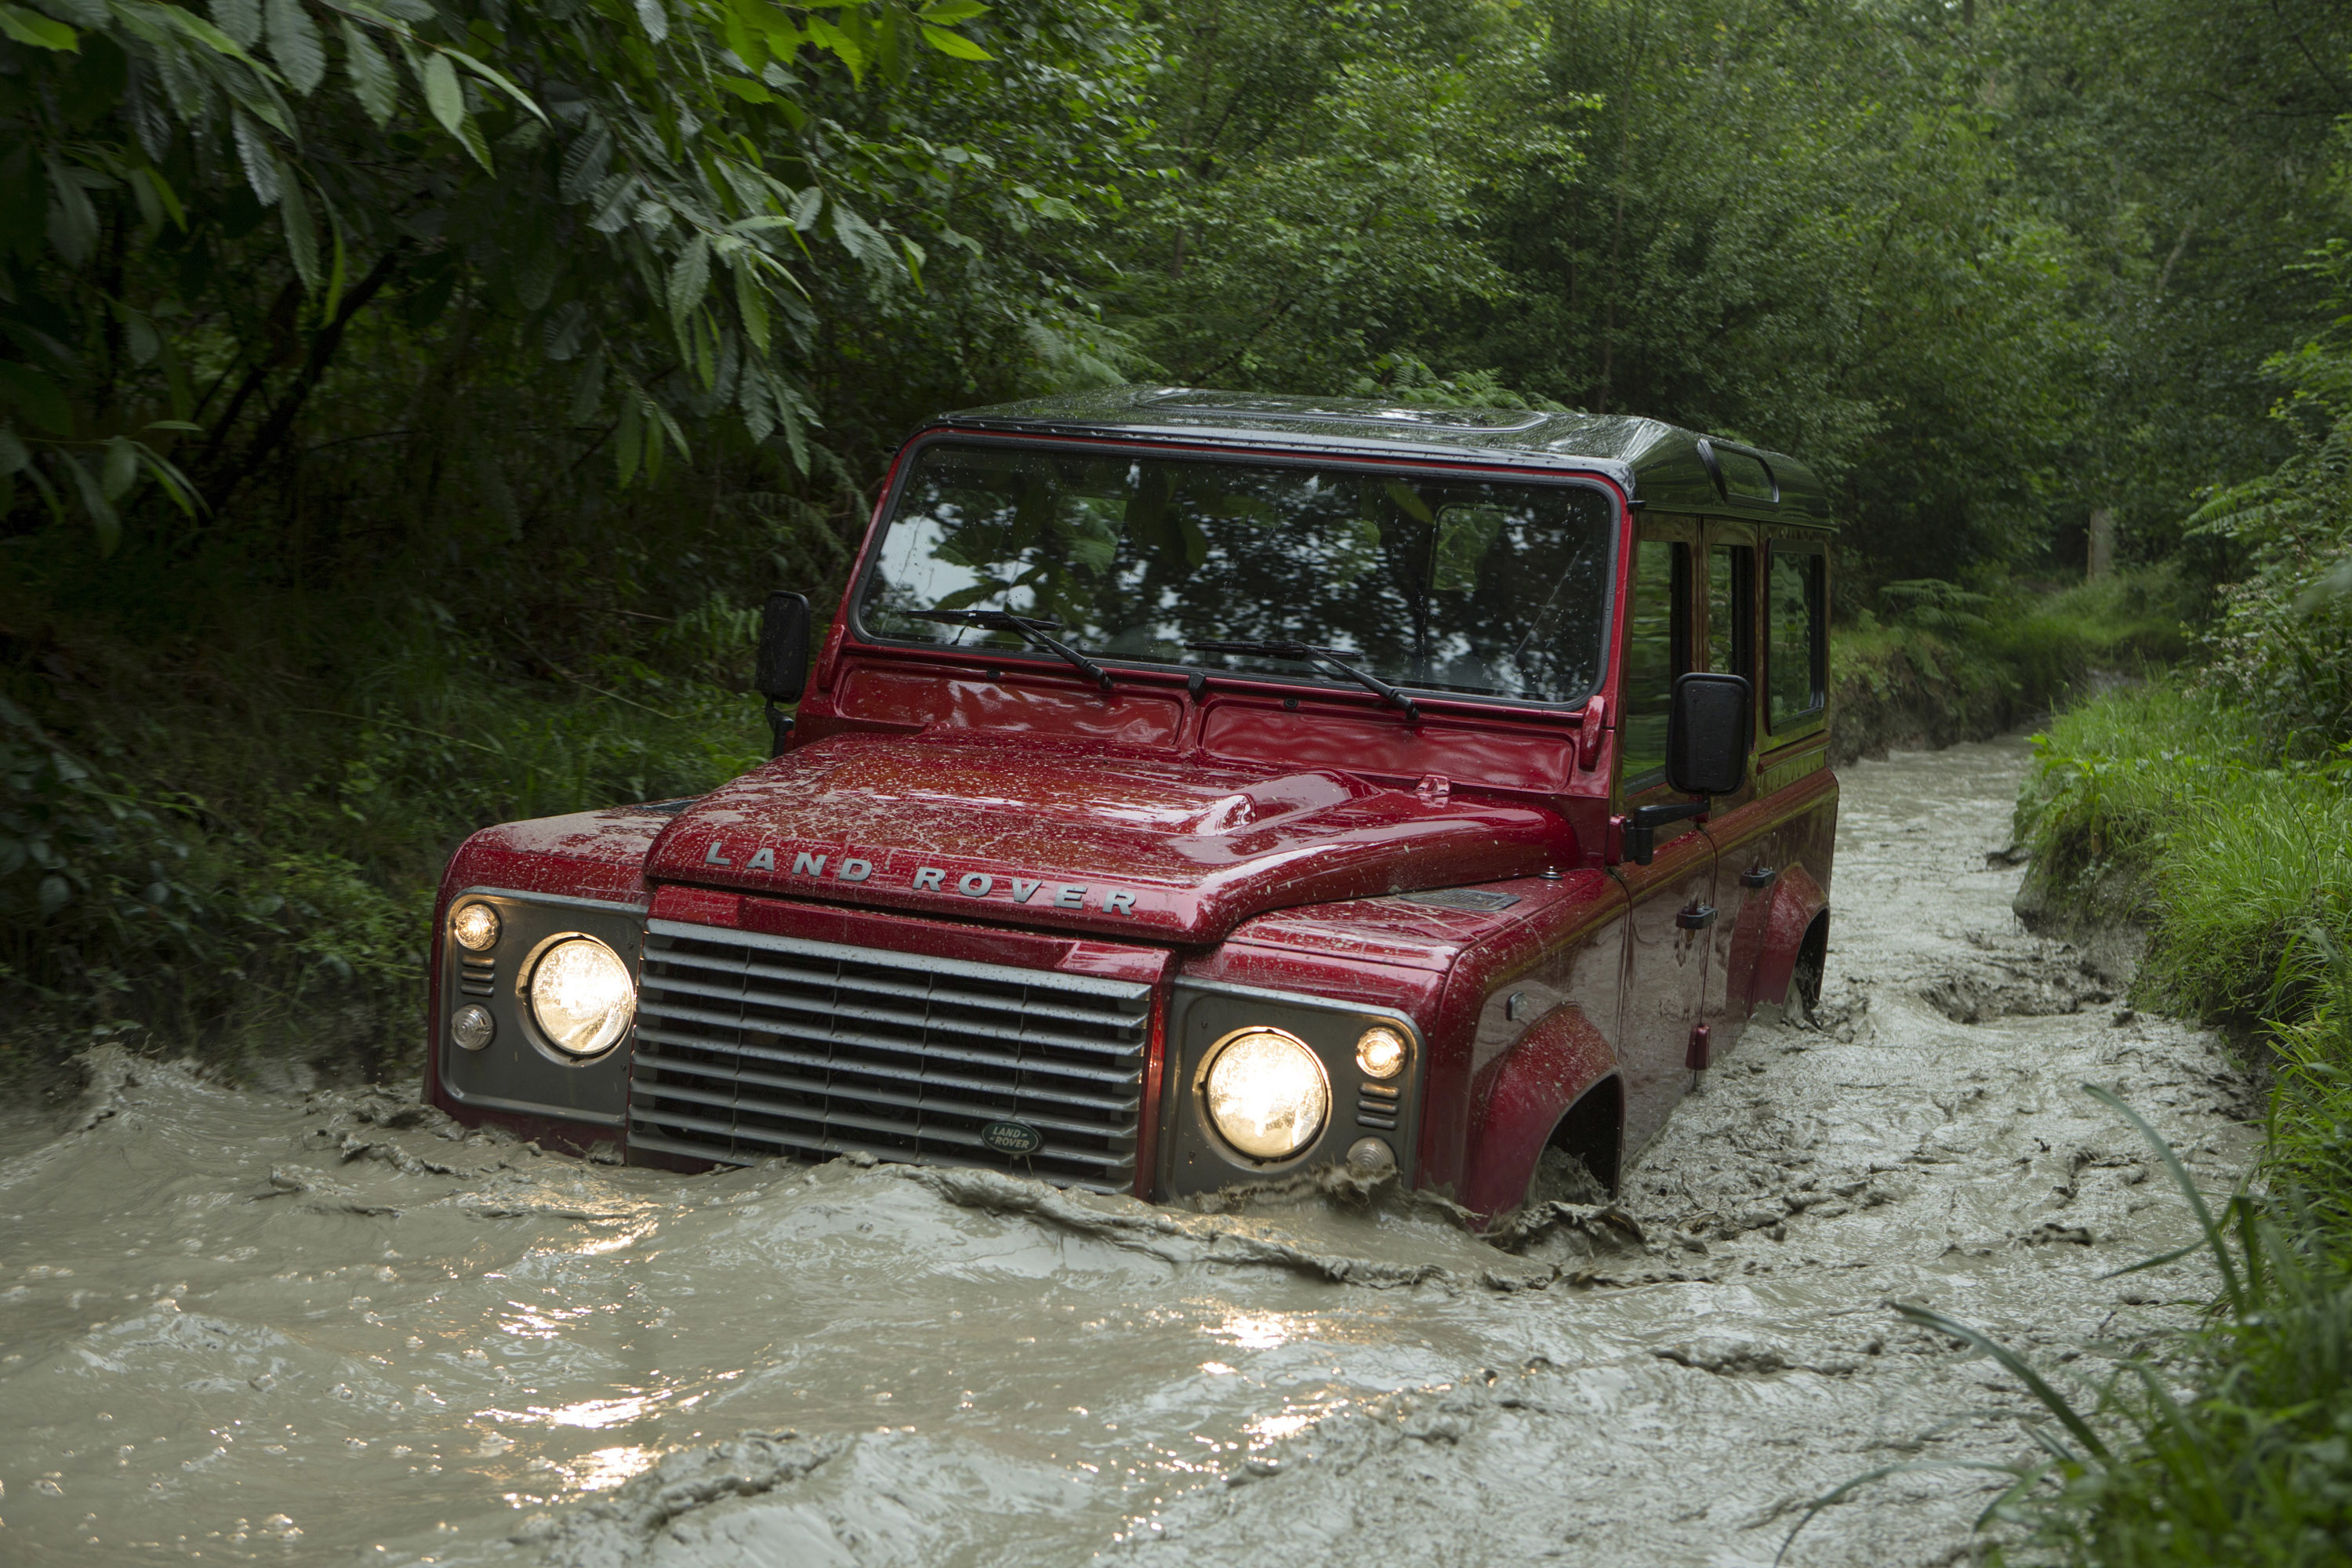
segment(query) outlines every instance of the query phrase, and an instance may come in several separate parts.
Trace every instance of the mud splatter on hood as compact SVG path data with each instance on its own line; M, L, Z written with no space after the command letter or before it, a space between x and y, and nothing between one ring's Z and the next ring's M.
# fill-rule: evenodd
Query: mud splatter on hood
M848 735L810 744L717 791L681 814L654 845L648 878L1118 935L1189 942L1215 941L1245 918L1267 910L1526 876L1578 861L1574 834L1560 817L1533 807L1386 788L1336 771L1274 769L1022 739L1016 743L963 735Z

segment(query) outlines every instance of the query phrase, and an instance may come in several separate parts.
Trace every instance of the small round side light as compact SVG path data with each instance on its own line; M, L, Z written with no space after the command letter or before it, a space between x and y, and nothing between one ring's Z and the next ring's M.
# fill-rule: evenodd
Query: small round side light
M451 1020L451 1037L459 1047L468 1051L479 1051L491 1043L496 1032L495 1020L488 1009L478 1005L469 1004L457 1010Z
M487 952L499 942L502 923L496 910L487 903L470 902L460 907L452 917L451 933L461 947L475 952Z
M1402 1073L1408 1060L1409 1049L1403 1037L1396 1029L1377 1026L1365 1031L1358 1041L1356 1054L1359 1067L1367 1077L1376 1079L1388 1079Z

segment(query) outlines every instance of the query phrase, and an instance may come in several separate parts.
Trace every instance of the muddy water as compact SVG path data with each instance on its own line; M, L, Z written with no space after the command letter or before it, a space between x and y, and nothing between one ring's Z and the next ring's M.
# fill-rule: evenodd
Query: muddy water
M2165 1020L2128 1016L2071 952L2019 932L2007 910L2019 872L1996 866L2023 753L2000 742L1856 765L1846 773L1834 952L1821 1027L1757 1026L1633 1172L1622 1216L1562 1206L1496 1247L1428 1205L1308 1193L1221 1213L1164 1211L989 1177L839 1163L690 1177L590 1165L456 1129L394 1093L232 1091L187 1069L102 1054L74 1116L0 1114L0 1563L426 1562L523 1565L1160 1563L1767 1563L1811 1496L1893 1461L2015 1458L2022 1391L1897 1321L1888 1303L1919 1300L1990 1327L2064 1376L2095 1376L2113 1349L2182 1320L2205 1282L2193 1263L2116 1280L2102 1273L2186 1238L2180 1207L2130 1132L2075 1086L2118 1084L2219 1186L2244 1170L2243 1088L2216 1042ZM1787 1561L1877 1565L1953 1562L1988 1494L1979 1472L1923 1468L1867 1489L1808 1526Z

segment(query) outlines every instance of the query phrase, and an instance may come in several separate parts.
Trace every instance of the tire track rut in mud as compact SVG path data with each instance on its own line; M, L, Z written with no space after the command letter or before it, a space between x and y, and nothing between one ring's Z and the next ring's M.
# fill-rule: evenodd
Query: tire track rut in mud
M1770 1563L1810 1498L1888 1462L2013 1458L2024 1395L1988 1363L1901 1324L1889 1303L1918 1300L1990 1329L2065 1379L2190 1316L2207 1281L2193 1261L2118 1280L2100 1275L2187 1239L2182 1207L2130 1132L2076 1087L2115 1085L2218 1187L2236 1181L2253 1151L2243 1078L2210 1036L2126 1010L2072 950L2023 934L2007 910L2021 873L2000 861L2024 748L2004 741L1846 769L1829 984L1817 1027L1759 1022L1640 1161L1618 1207L1549 1205L1491 1242L1466 1235L1444 1204L1311 1182L1219 1212L1151 1208L984 1174L835 1163L683 1177L546 1157L381 1090L235 1092L192 1070L100 1051L77 1116L0 1123L0 1560L26 1563L205 1560L538 1564L1167 1563ZM1961 1559L1987 1493L1980 1472L1921 1468L1874 1486L1813 1521L1787 1554L1792 1564L1938 1564Z

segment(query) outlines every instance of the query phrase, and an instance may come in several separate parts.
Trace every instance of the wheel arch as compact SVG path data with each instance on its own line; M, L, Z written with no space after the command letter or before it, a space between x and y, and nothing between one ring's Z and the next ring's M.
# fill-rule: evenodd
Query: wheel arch
M1812 996L1818 996L1820 961L1826 958L1828 895L1802 867L1792 868L1777 880L1772 889L1750 993L1755 1004L1785 1003L1801 962L1809 955L1818 963L1812 973Z
M1580 1006L1571 1003L1558 1006L1533 1023L1486 1072L1459 1199L1470 1211L1489 1218L1522 1202L1543 1151L1568 1126L1579 1136L1591 1137L1594 1130L1573 1119L1580 1104L1587 1119L1598 1117L1605 1105L1617 1153L1609 1155L1609 1172L1594 1172L1613 1192L1622 1140L1622 1093L1613 1046ZM1601 1157L1601 1143L1591 1143L1594 1157ZM1591 1097L1607 1085L1601 1100Z

